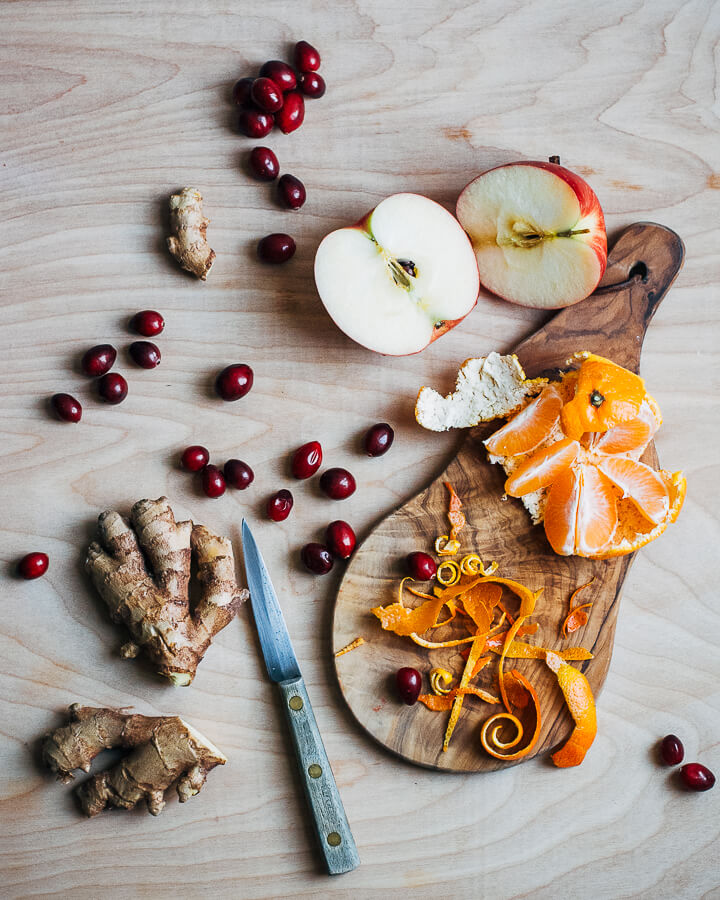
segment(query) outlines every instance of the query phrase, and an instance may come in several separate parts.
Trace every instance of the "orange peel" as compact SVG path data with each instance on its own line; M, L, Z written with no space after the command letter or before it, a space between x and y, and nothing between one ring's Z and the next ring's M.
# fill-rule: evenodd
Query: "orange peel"
M584 674L563 661L558 654L548 651L546 655L546 664L557 676L559 685L575 725L574 729L566 743L551 756L555 765L562 768L580 765L593 742L597 732L596 709L591 687Z
M524 703L519 699L515 687L511 689L516 708L527 706L531 700L535 713L535 727L533 733L528 742L523 748L513 753L500 752L511 749L520 743L525 733L524 726L518 717L510 711L507 702L507 690L504 697L507 712L497 713L486 720L482 726L480 738L483 748L493 757L501 760L510 761L519 759L527 755L537 742L541 727L541 715L538 697L534 687L518 670L512 669L507 674L509 679L513 680L529 695ZM510 722L516 729L515 737L508 741L502 741L499 736L504 724Z
M430 684L435 695L445 695L450 693L453 676L448 670L440 667L434 667L430 673Z
M335 653L335 657L338 658L349 652L357 648L365 643L365 639L361 636L359 636L339 650Z

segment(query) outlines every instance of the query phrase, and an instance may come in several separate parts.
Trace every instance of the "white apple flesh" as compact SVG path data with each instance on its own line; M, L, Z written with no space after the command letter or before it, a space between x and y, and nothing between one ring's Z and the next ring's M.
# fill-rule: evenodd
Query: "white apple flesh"
M455 218L437 203L417 194L403 193L389 196L356 225L331 232L323 239L316 254L314 271L317 289L327 311L341 330L361 345L385 355L406 355L418 352L460 322L475 306L479 290L478 268L471 244Z
M457 203L457 217L471 239L476 255L482 286L503 298L520 305L543 308L557 308L571 305L590 295L606 270L607 245L603 213L596 195L583 179L560 165L540 162L520 162L494 168L477 177L461 193Z

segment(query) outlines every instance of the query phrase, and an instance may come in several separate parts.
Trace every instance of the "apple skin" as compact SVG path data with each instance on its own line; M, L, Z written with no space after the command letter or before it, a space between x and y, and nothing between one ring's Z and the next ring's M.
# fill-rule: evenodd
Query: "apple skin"
M476 295L472 305L465 314L455 319L448 319L443 321L441 326L433 329L433 333L426 344L414 351L393 353L376 350L357 338L348 336L351 340L364 348L383 356L409 356L416 355L426 349L428 346L461 323L469 314L476 307L480 290L480 280L478 272ZM368 234L372 234L370 223L371 217L380 204L370 210L352 225L342 227L343 229L360 231ZM403 192L412 196L417 196L434 204L458 225L456 217L440 204L422 195L411 192ZM331 311L325 307L328 314L339 329L345 334L345 331L336 320ZM325 237L318 248L318 252L323 242Z
M580 176L560 164L535 160L521 160L499 165L486 170L466 184L459 196L456 213L460 198L471 184L493 171L512 166L523 166L540 168L553 174L565 181L575 194L579 205L581 218L594 214L597 220L598 230L592 234L591 239L584 242L594 251L600 266L597 281L592 290L596 289L605 272L607 264L607 238L603 211L597 196L588 183ZM508 297L499 295L483 282L481 271L480 278L482 286L492 294L517 305L527 305ZM554 306L546 305L535 308L554 309L565 308L570 304L560 303Z

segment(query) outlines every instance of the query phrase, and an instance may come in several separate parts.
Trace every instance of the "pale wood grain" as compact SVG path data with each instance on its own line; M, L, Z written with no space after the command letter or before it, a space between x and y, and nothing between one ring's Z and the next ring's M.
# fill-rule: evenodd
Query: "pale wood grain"
M256 6L200 0L155 4L22 1L0 4L0 174L2 331L3 555L5 562L0 630L1 892L11 897L280 897L288 896L541 897L717 897L717 792L691 797L674 790L652 756L653 743L669 730L683 735L688 755L720 770L717 568L718 522L718 189L720 182L716 102L718 6L710 0L577 4L567 0L402 4L396 0L306 4L275 0ZM507 350L541 323L539 314L484 297L466 322L416 357L387 360L351 344L326 320L310 275L315 247L325 231L354 220L390 192L415 189L451 207L462 185L490 164L553 154L586 176L601 198L611 234L639 218L662 222L681 234L688 250L685 268L647 333L642 369L666 417L656 445L664 464L688 473L688 500L671 536L641 552L624 587L613 662L599 705L600 736L580 770L560 773L535 762L482 778L425 773L384 753L357 728L334 682L329 618L341 571L313 580L297 564L298 548L341 514L364 536L378 519L428 482L455 455L457 436L425 434L412 421L412 401L421 383L451 388L459 361L494 349ZM333 881L322 874L289 762L280 703L264 677L249 614L219 636L188 692L159 686L139 665L116 658L122 637L108 621L80 571L81 552L99 510L165 492L181 511L237 538L240 516L248 514L272 571L362 861L360 869ZM138 811L81 820L66 788L53 783L32 764L32 742L73 702L127 705L145 713L181 712L230 758L197 798L182 807L172 801L158 820ZM302 36L319 46L329 93L308 106L305 126L291 136L271 136L283 168L306 181L309 201L299 214L281 212L240 167L250 143L234 134L228 96L231 83ZM132 393L119 408L101 407L74 366L82 349L102 340L126 347L128 316L148 306L166 314L160 369L142 373L123 362ZM217 262L206 285L183 276L163 249L162 209L171 191L191 182L203 190ZM263 498L288 482L287 457L293 448L312 438L322 439L328 464L348 464L361 486L353 499L329 507L310 483L297 486L294 516L282 527L260 516ZM239 455L258 474L251 491L208 502L174 466L179 448L200 440L218 460ZM253 364L257 385L241 404L223 405L208 393L214 371L233 360ZM298 239L298 256L285 268L262 270L252 258L255 239L272 230L288 230ZM360 456L357 436L378 419L391 421L398 434L392 452L378 461ZM77 393L86 406L82 425L66 427L47 418L43 398L59 389ZM21 584L10 577L10 562L36 546L51 554L51 571L39 582Z

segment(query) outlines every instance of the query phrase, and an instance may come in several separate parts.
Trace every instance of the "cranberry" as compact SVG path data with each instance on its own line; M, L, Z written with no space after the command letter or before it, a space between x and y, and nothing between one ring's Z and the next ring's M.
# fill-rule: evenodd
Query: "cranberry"
M326 85L324 79L320 75L315 72L305 72L300 75L298 82L300 88L303 94L313 99L322 97L326 91Z
M233 487L240 490L244 490L251 484L254 479L254 473L250 466L238 459L230 459L225 464L223 469L225 478L228 484Z
M260 77L255 80L251 88L250 95L253 102L262 110L268 113L274 113L280 110L283 105L283 93L279 86L269 78L265 77Z
M130 322L130 328L134 331L146 337L151 337L160 334L164 328L164 318L159 312L152 310L144 310L135 314Z
M409 554L406 558L407 569L409 574L414 580L421 581L426 581L431 579L436 575L437 567L435 560L427 553L417 551Z
M208 464L202 470L201 475L202 487L205 494L210 498L216 498L224 494L226 489L226 483L222 472L216 465Z
M19 575L25 579L30 580L35 579L44 575L48 568L49 562L48 556L44 553L40 552L31 552L24 556L19 562L17 568Z
M282 489L278 491L267 500L266 510L269 518L275 521L284 521L288 517L293 506L293 497L290 491Z
M356 541L356 536L351 526L346 521L338 520L330 523L327 528L325 536L327 545L334 556L344 559L349 558L355 549Z
M289 134L301 126L304 120L304 103L303 96L296 90L288 92L285 96L283 108L278 111L276 118L277 125L284 134Z
M377 457L385 454L390 448L394 439L394 432L391 426L386 423L377 423L368 430L364 438L364 449L368 456L373 457Z
M291 470L294 477L300 479L305 479L311 477L319 468L322 462L322 449L320 443L316 441L311 441L298 448L294 453L291 466Z
M276 154L270 149L263 146L258 146L252 149L249 158L249 167L253 176L262 181L271 181L278 177L279 171L279 164Z
M421 690L421 675L416 669L409 667L401 667L396 674L396 685L398 694L401 700L408 705L412 705L416 703Z
M101 399L109 404L115 405L120 403L126 398L128 391L128 386L127 382L123 376L117 373L110 372L101 377L98 381L98 391Z
M238 120L239 129L242 133L251 138L258 139L266 137L272 129L275 121L273 115L267 113L256 109L243 109L240 114Z
M333 566L333 558L329 550L322 544L312 542L305 545L301 551L301 560L308 570L317 575L323 575L329 573Z
M136 341L131 344L129 348L129 355L136 364L146 369L151 369L157 367L161 360L161 354L157 345L149 341Z
M306 191L302 182L296 177L289 174L284 174L280 179L278 183L278 193L283 204L289 208L294 210L298 209L305 203L306 197Z
M68 422L76 423L80 421L82 416L82 406L75 398L66 393L59 393L52 396L51 401L52 408L57 416L62 420Z
M273 233L263 238L258 242L257 249L258 258L263 262L273 264L280 264L285 262L292 258L296 250L296 243L292 237L284 233Z
M251 90L255 79L251 77L245 77L236 82L232 90L232 99L233 103L239 106L244 107L248 106L251 102Z
M681 763L684 757L684 748L682 743L678 737L672 734L668 734L661 742L660 753L662 760L666 765L671 766L677 765Z
M714 785L716 780L714 775L708 768L701 764L697 763L691 763L683 766L680 771L681 778L686 788L696 791L705 791L711 789Z
M200 445L193 445L186 448L181 457L181 465L184 470L191 472L196 472L201 470L208 464L210 456L208 449Z
M218 395L225 401L234 401L243 397L249 392L253 385L254 376L251 367L245 364L234 364L228 366L219 373L215 382L215 389Z
M343 468L335 467L327 470L323 473L320 479L320 487L331 499L338 500L345 499L353 494L356 489L356 483L354 478L350 472Z
M83 373L92 377L98 377L104 375L112 368L117 356L117 351L112 345L106 344L101 344L93 347L87 351L82 357L81 366Z
M294 62L297 69L301 72L313 72L320 68L321 59L317 50L307 42L303 40L296 43L294 50Z
M264 63L260 70L259 76L271 79L283 92L291 90L296 87L297 82L296 75L291 66L284 62L279 60L271 60Z

